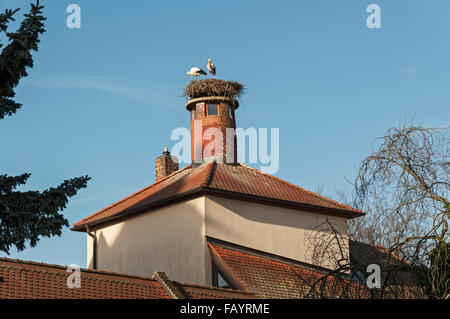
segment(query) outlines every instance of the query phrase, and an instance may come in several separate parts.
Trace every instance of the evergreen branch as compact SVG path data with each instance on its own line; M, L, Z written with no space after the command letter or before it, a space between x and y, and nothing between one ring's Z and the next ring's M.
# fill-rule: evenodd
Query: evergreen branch
M0 29L5 32L10 43L4 48L0 54L0 120L15 113L22 105L12 100L15 96L14 90L22 78L27 76L26 67L33 67L32 51L38 51L39 36L45 32L44 25L45 17L41 14L44 7L39 5L39 1L35 4L31 4L31 9L29 13L24 15L25 18L16 32L6 32L7 25L9 21L13 21L13 16L17 11L7 10L1 15L0 22Z
M24 184L30 175L24 174L16 177L0 176L0 251L8 253L12 245L20 251L24 249L28 241L33 248L42 237L60 236L62 232L62 227L69 226L68 221L60 212L66 208L69 198L77 194L78 190L86 187L90 178L87 176L65 180L60 186L50 188L42 192L36 191L19 192L11 190L19 185Z

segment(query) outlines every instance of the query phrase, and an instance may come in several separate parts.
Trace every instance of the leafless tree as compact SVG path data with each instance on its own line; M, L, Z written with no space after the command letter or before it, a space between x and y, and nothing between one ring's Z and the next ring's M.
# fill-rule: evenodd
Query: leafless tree
M329 220L306 233L305 239L312 263L330 269L320 277L308 281L309 295L330 298L423 298L427 297L442 298L450 298L448 220L450 216L449 192L450 184L449 127L439 128L426 128L414 126L401 126L389 129L383 137L374 141L371 154L362 161L354 186L354 197L350 201L344 192L337 192L340 201L360 209L367 213L365 217L353 219L349 223L349 232L342 231ZM381 287L377 289L368 289L365 285L367 264L379 264L382 269Z
M448 221L450 214L449 192L450 188L450 147L449 127L439 128L427 128L412 126L402 126L389 129L383 137L376 140L373 145L371 154L362 161L355 184L354 205L368 213L365 217L353 220L350 224L350 232L355 240L375 245L383 245L388 252L397 255L412 266L419 267L427 267L427 283L430 288L430 296L444 298L449 298L448 281L448 270L441 269L448 257L448 249L438 249L449 242Z
M305 234L305 243L312 264L323 268L316 277L302 278L303 291L307 291L303 287L307 286L309 290L303 296L307 298L349 298L353 299L382 298L424 298L424 292L422 286L418 285L410 269L410 265L399 257L382 247L355 242L349 239L346 231L341 229L328 218L326 221L309 230ZM367 285L367 265L375 264L381 267L380 287L370 289Z
M349 244L346 232L341 229L332 220L328 219L326 221L306 231L304 240L307 254L307 259L314 265L323 268L325 271L318 272L318 277L307 278L305 282L308 286L309 290L304 296L308 298L355 298L360 296L364 289L356 289L350 294L351 288L358 287L350 280L351 264L349 258Z

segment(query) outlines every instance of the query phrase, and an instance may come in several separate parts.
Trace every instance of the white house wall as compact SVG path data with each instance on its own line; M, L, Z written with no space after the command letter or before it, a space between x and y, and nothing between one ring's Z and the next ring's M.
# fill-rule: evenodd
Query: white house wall
M95 232L97 237L97 269L117 272L145 276L151 276L156 271L164 271L173 280L196 283L205 283L206 275L205 271L206 249L198 249L206 247L204 232L204 198L202 197L158 209L134 216L116 224L99 229ZM88 266L92 268L92 240L88 234Z
M144 276L151 276L156 271L163 271L173 280L192 283L211 285L211 260L206 243L206 236L296 260L311 263L310 250L305 243L306 239L317 225L325 222L328 217L346 237L347 222L345 218L331 217L320 214L260 204L253 202L235 200L212 196L207 196L164 207L131 217L121 222L96 230L97 242L97 269ZM87 255L88 267L92 267L92 238L87 234Z
M206 216L206 235L214 238L296 260L311 263L311 250L310 245L306 245L307 240L316 233L314 228L326 221L327 217L341 232L347 239L347 220L343 217L331 217L326 215L260 204L253 202L234 200L211 196L207 196L205 202ZM330 267L330 264L323 263L322 266ZM344 242L348 245L348 241Z

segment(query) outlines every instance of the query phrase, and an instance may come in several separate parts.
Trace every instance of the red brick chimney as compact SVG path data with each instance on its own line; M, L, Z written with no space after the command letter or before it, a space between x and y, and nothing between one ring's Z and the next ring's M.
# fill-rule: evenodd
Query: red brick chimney
M179 169L178 158L174 156L171 156L169 151L167 147L165 147L164 151L162 156L157 157L155 161L155 175L156 181L157 181L165 177L178 170Z
M237 100L231 98L215 96L209 96L207 97L202 97L189 100L186 104L186 108L190 112L191 126L191 157L192 163L199 163L208 160L212 157L218 161L225 163L237 163L237 149L235 131L236 127L235 114L235 110L239 105ZM222 133L221 139L216 137L210 128L215 128Z

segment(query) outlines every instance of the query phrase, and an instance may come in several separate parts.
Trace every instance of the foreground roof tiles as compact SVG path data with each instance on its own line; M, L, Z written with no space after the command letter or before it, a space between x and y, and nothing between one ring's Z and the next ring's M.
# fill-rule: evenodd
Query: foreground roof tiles
M253 299L257 298L254 293L242 291L223 288L203 286L199 285L182 283L176 282L172 282L177 286L178 290L184 295L186 299Z
M67 280L71 273L67 272L66 267L41 263L23 261L4 258L0 258L0 298L3 299L148 299L165 299L169 298L165 291L154 279L129 275L81 269L81 283L80 288L68 288Z
M183 198L194 195L209 194L220 196L231 196L236 199L249 200L259 200L266 203L280 205L289 205L295 208L316 210L332 214L338 214L350 218L361 216L360 211L317 194L255 169L242 164L231 165L210 162L195 166L190 165L170 175L94 214L74 224L73 230L84 231L87 225L93 225L142 211Z
M257 298L254 293L244 291L201 285L182 283L170 280L164 272L155 272L153 276L161 285L172 299L252 299Z

